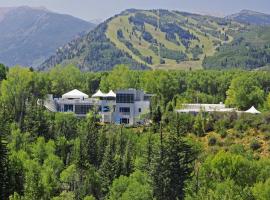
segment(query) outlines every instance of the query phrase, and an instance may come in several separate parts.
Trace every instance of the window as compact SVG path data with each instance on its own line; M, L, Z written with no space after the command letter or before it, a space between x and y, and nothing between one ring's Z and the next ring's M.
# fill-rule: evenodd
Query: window
M110 112L110 110L109 106L104 106L102 110L102 112Z
M140 114L142 112L141 108L139 108L138 111Z
M144 95L144 101L150 101L151 100L151 96L147 95Z
M88 113L92 107L93 106L87 105L76 105L75 108L75 113L80 115L84 115Z
M127 118L121 118L120 120L120 124L129 124L129 119Z
M64 107L64 112L73 112L73 105L71 104L72 105L68 104L65 104Z
M130 108L128 107L120 107L119 110L120 113L130 113Z
M116 97L116 103L134 103L134 94L117 94Z

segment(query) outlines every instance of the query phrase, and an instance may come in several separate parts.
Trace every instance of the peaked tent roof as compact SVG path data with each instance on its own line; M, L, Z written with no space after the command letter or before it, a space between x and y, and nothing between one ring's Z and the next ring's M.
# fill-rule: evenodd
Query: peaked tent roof
M257 110L253 105L249 110L246 111L246 113L256 114L260 114L261 112Z
M100 91L102 90L98 90L94 95L91 96L94 97L105 97L106 95L105 94Z
M62 96L63 99L74 98L88 98L90 97L86 94L76 89L73 90L63 95Z
M104 95L107 97L114 97L115 99L116 95L111 89L110 92L107 94Z

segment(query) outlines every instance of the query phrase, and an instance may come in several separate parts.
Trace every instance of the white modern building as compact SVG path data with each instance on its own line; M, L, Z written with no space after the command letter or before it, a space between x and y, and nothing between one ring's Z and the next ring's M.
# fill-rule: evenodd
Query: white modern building
M245 111L240 111L235 108L228 108L222 103L218 104L182 104L182 105L181 109L176 110L176 112L181 113L187 113L196 114L200 112L204 112L208 113L215 112L222 112L224 113L235 112L239 114L247 113L250 114L259 114L262 112L258 111L253 105L249 110Z
M74 113L77 117L85 117L90 110L94 110L98 111L101 117L101 122L106 123L127 124L132 125L144 122L143 116L150 112L150 105L151 95L147 94L140 90L132 89L120 90L115 93L112 90L108 93L104 93L99 90L90 98L87 94L75 89L63 95L62 94L62 98L55 98L51 95L45 100L44 105L47 109L53 112L70 112Z
M195 114L201 112L201 111L206 112L233 112L238 111L234 108L226 108L225 104L221 103L219 104L182 104L182 108L177 110L175 110L179 113L193 113Z

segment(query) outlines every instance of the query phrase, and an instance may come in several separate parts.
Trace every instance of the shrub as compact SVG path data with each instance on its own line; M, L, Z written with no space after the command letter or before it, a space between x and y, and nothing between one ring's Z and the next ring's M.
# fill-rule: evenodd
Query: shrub
M268 141L269 139L270 141L270 132L266 132L268 133L264 133L264 140Z
M259 141L255 139L253 140L252 140L250 144L250 148L254 151L255 151L261 148L261 145Z
M263 132L270 132L270 125L266 123L262 124L259 126L259 129Z
M227 131L223 129L223 131L222 129L219 133L221 137L222 138L226 138L227 134Z
M237 131L239 131L243 133L244 132L249 128L249 124L247 123L246 122L244 119L240 119L236 121L234 127Z
M208 145L210 146L214 146L217 142L217 138L214 136L210 136L208 139Z

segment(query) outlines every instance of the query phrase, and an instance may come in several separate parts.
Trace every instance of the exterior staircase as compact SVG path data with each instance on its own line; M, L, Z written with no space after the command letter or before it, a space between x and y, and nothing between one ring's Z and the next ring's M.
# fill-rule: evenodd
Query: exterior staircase
M52 112L57 112L57 108L55 103L53 99L52 98L48 98L44 100L39 99L37 102L38 105L42 105L42 103L45 107L47 109Z
M47 100L44 102L44 106L50 111L53 112L57 112L57 108L55 102L52 100Z

